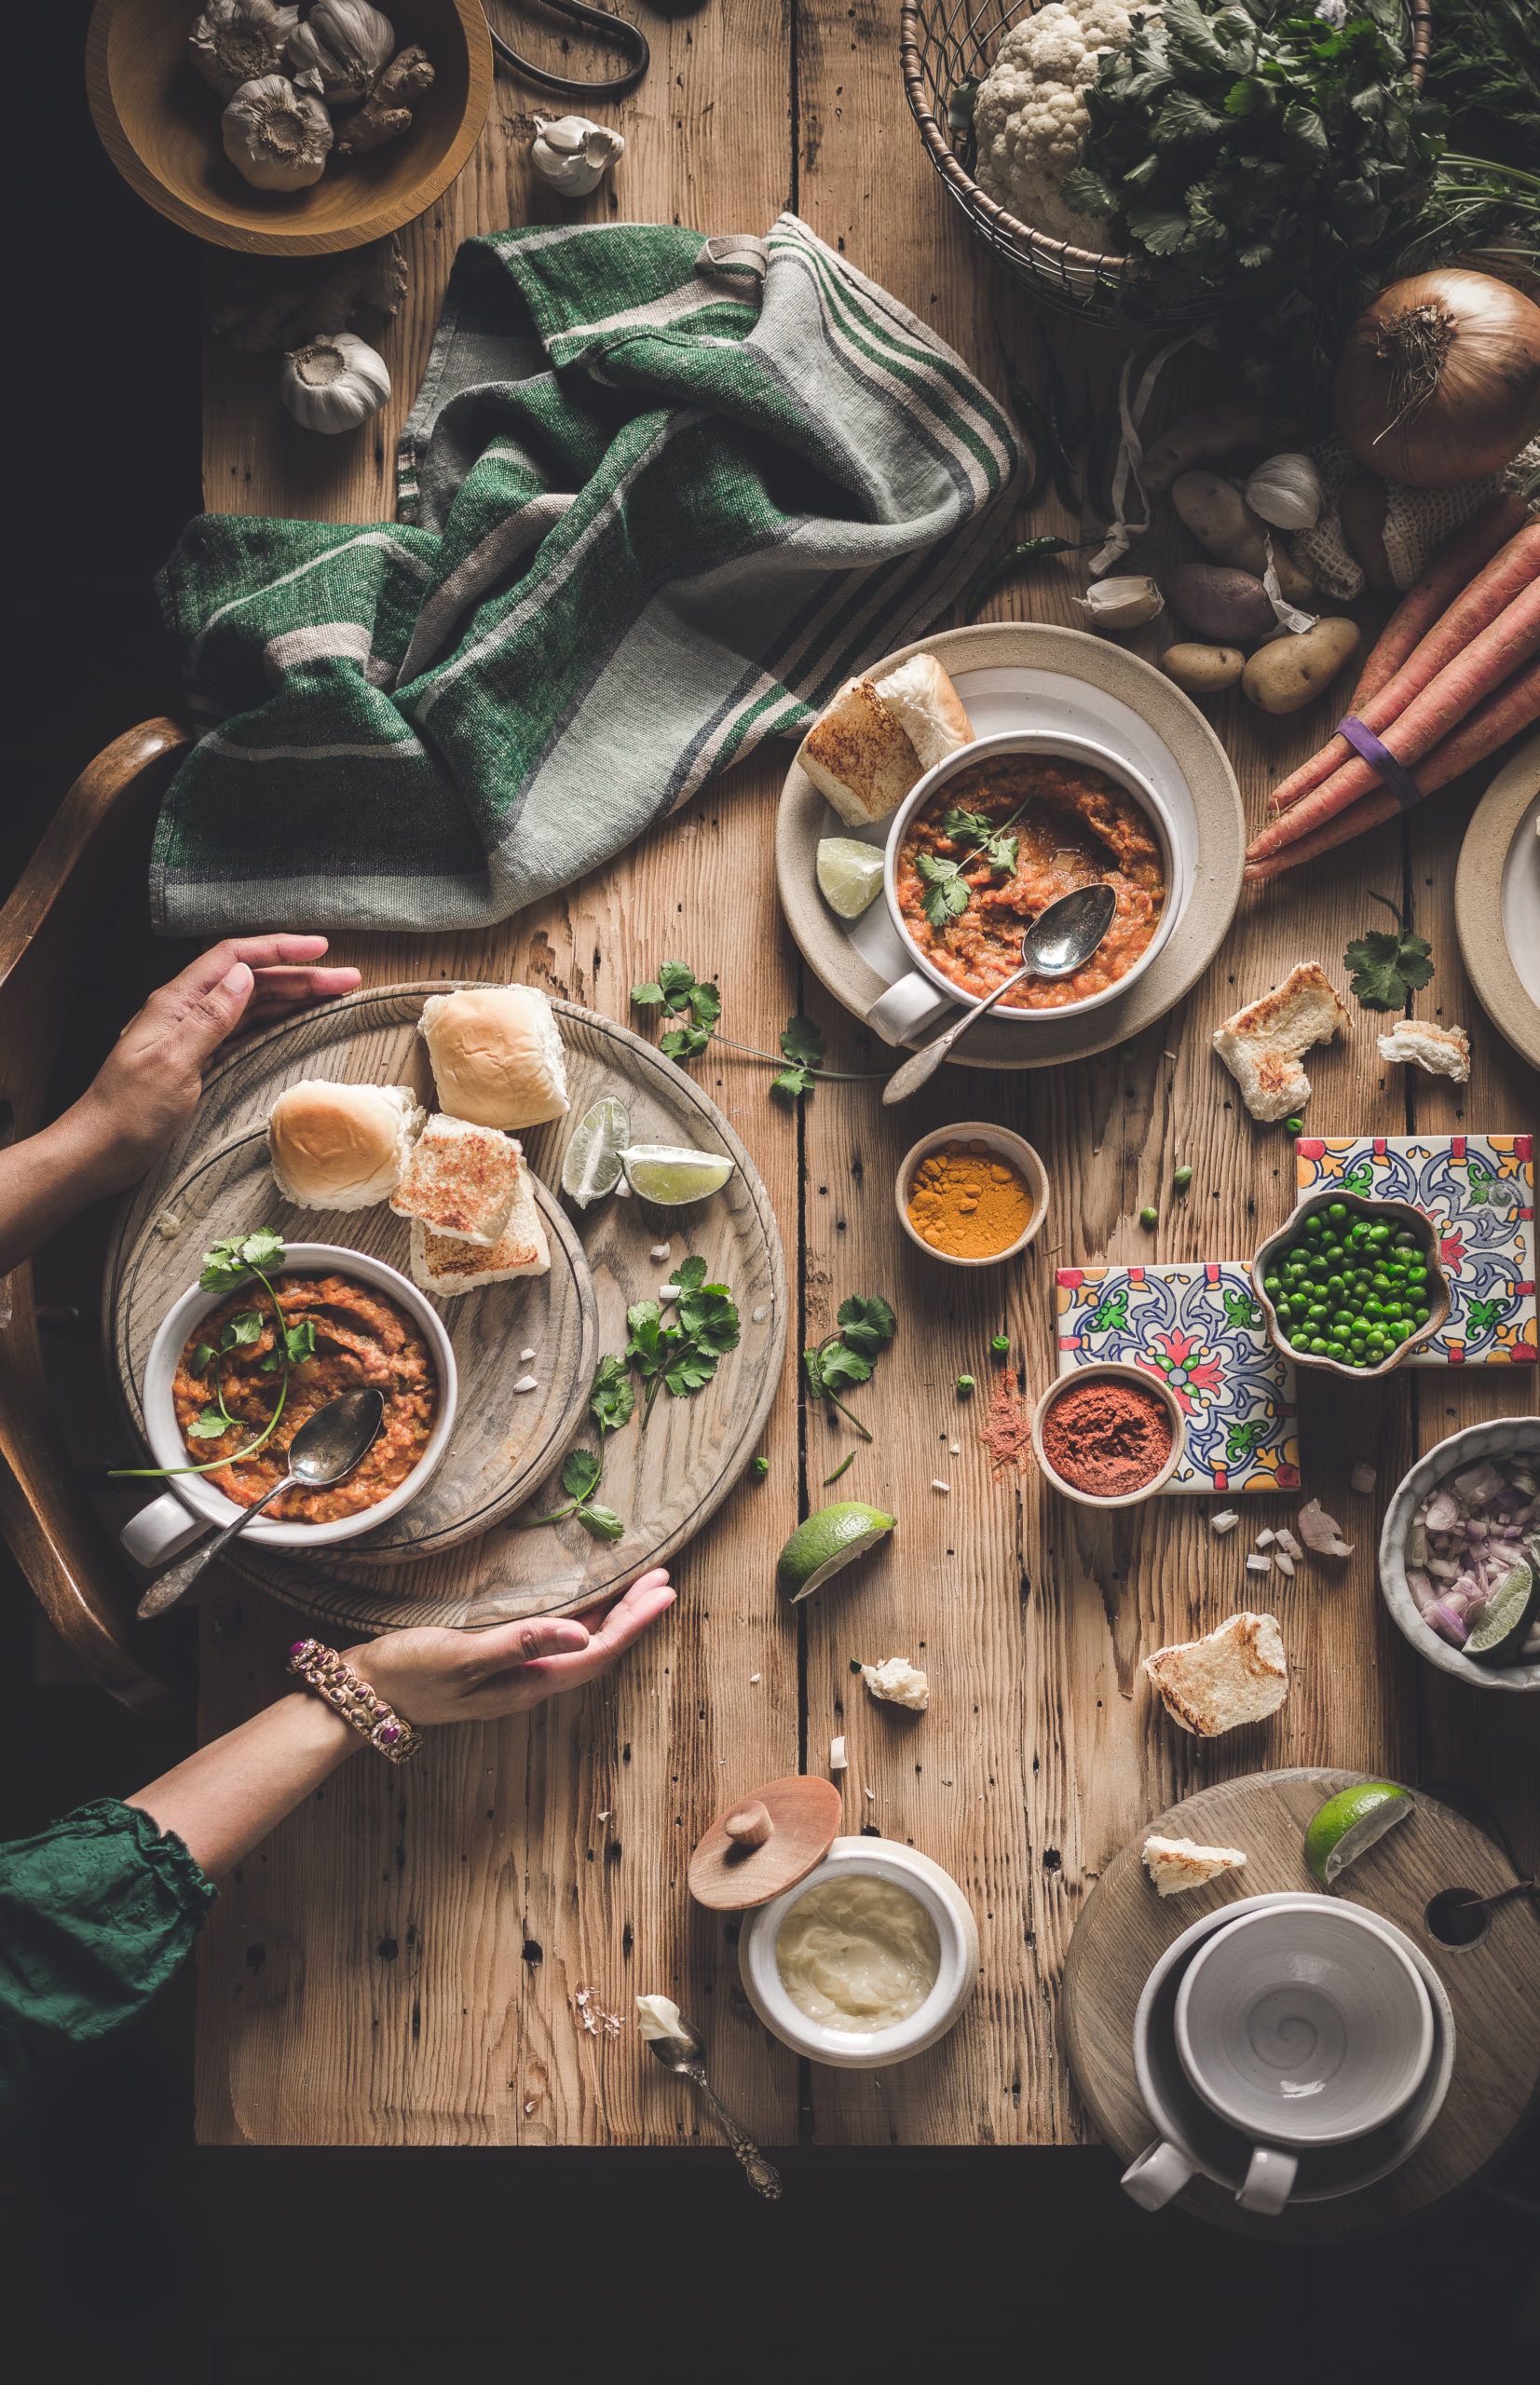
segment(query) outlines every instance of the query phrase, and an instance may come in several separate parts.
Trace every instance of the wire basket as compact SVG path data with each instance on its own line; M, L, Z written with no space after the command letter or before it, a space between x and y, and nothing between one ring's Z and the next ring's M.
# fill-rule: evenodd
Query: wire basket
M901 11L901 61L909 105L931 159L948 195L1010 276L1056 310L1107 324L1122 323L1137 293L1141 263L1139 258L1086 251L1020 223L983 192L952 147L947 112L950 95L962 82L985 77L1006 31L1043 4L1043 0L905 0ZM1432 0L1404 0L1411 35L1411 78L1415 91L1422 89L1432 36ZM1138 309L1140 329L1164 321L1191 320L1206 310L1200 301L1160 311L1145 298ZM1206 311L1218 312L1226 301L1218 292Z

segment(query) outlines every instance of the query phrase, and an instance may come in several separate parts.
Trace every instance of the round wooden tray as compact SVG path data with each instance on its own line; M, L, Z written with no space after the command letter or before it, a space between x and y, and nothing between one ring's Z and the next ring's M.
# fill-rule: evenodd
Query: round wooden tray
M1540 791L1540 737L1532 737L1495 777L1470 820L1459 853L1455 893L1456 925L1463 959L1474 990L1494 1026L1530 1064L1540 1069L1540 1006L1519 976L1503 927L1503 893L1506 871L1516 838ZM1531 827L1531 843L1540 844Z
M635 1139L721 1150L736 1163L725 1190L678 1220L617 1197L570 1216L548 1191L541 1203L552 1242L552 1274L440 1302L463 1370L458 1424L443 1476L389 1527L389 1546L346 1543L316 1559L238 1542L229 1564L242 1578L319 1619L370 1631L419 1623L472 1624L584 1607L669 1556L703 1525L746 1466L772 1406L784 1352L788 1312L784 1255L770 1204L747 1152L716 1106L654 1048L626 1029L562 1001L553 1002L566 1053L570 1115L520 1137L541 1189L559 1180L561 1155L573 1124L604 1093L626 1102ZM416 1024L423 1002L448 982L361 990L275 1028L242 1049L210 1078L194 1118L119 1215L108 1253L102 1329L127 1419L143 1440L139 1388L144 1354L169 1302L187 1285L207 1243L247 1223L272 1222L291 1236L370 1250L405 1270L407 1226L386 1207L340 1215L287 1208L263 1166L262 1124L279 1091L306 1077L411 1085L430 1107L432 1078ZM565 1448L580 1435L596 1356L625 1347L627 1304L654 1295L678 1260L694 1251L734 1291L743 1337L706 1392L681 1401L661 1392L653 1412L606 1439L602 1499L627 1521L622 1541L600 1543L575 1522L523 1533L509 1511L538 1490L544 1506ZM512 1381L532 1370L542 1391L515 1396ZM647 1256L672 1232L670 1261ZM532 1344L539 1355L526 1370L517 1353Z
M933 653L944 663L979 735L1015 728L1062 727L1124 744L1132 760L1178 770L1196 812L1192 892L1184 916L1157 958L1121 998L1073 1018L1043 1017L1027 1029L987 1018L946 1066L1021 1070L1081 1059L1135 1038L1167 1013L1210 964L1230 927L1241 892L1247 830L1238 785L1219 737L1195 705L1154 667L1103 638L1054 625L1009 622L946 632L913 643L872 664L867 675L877 679L915 653ZM824 902L815 877L817 843L826 834L852 835L795 762L784 783L777 817L776 859L780 900L798 947L824 986L862 1021L890 983ZM897 948L896 934L884 915L885 934ZM879 842L886 824L877 823L870 840ZM883 913L880 894L869 917Z
M1432 1965L1449 1996L1456 2029L1455 2065L1447 2100L1424 2140L1389 2177L1338 2200L1290 2207L1275 2219L1246 2214L1221 2187L1197 2177L1178 2199L1179 2207L1227 2228L1277 2241L1331 2241L1380 2233L1416 2218L1465 2185L1493 2160L1522 2119L1540 2081L1540 1917L1523 1896L1492 1911L1487 1936L1468 1950L1448 1949L1431 1935L1424 1918L1429 1901L1444 1888L1466 1888L1485 1896L1516 1885L1512 1866L1479 1829L1448 1806L1419 1792L1416 1812L1347 1872L1332 1893L1396 1922ZM1204 1790L1153 1820L1111 1861L1086 1901L1071 1938L1063 1983L1062 2029L1076 2085L1096 2126L1126 2165L1156 2134L1136 2082L1131 2033L1139 1995L1156 1960L1195 1919L1257 1894L1320 1892L1303 1857L1303 1831L1316 1808L1335 1792L1374 1776L1341 1770L1299 1769L1255 1775ZM1243 1848L1247 1866L1193 1892L1162 1901L1146 1873L1140 1850L1151 1832Z

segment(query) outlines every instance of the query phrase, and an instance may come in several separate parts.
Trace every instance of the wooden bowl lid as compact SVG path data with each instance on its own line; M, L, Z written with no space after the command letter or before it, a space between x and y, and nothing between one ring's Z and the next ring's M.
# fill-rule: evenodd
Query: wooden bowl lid
M829 1780L793 1774L749 1792L712 1824L694 1851L688 1869L688 1888L695 1901L713 1910L738 1911L766 1903L804 1878L824 1859L839 1829L842 1817L841 1793Z

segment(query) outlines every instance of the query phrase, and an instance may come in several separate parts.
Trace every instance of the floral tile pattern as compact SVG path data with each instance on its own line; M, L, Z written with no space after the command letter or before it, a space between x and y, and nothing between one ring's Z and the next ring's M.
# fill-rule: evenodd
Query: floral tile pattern
M1525 1134L1339 1138L1300 1138L1296 1146L1300 1194L1340 1184L1371 1197L1395 1197L1418 1206L1435 1222L1452 1295L1450 1317L1438 1337L1406 1361L1411 1366L1535 1364L1537 1354L1533 1138Z
M1187 1450L1166 1491L1194 1493L1294 1491L1300 1482L1293 1366L1272 1346L1243 1261L1061 1269L1056 1274L1059 1373L1094 1360L1121 1360L1164 1377L1187 1413Z

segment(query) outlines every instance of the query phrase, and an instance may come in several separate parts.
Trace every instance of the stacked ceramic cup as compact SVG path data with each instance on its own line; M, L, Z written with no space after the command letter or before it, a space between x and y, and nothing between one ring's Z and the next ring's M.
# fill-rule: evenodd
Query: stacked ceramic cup
M1124 2188L1145 2208L1159 2209L1200 2173L1233 2192L1243 2208L1275 2216L1288 2203L1330 2199L1369 2185L1399 2165L1430 2128L1447 2092L1454 2055L1454 2020L1432 1966L1396 1926L1355 1904L1309 1894L1251 1898L1204 1917L1175 1942L1151 1973L1135 2017L1135 2060L1141 2093L1160 2134L1124 2174Z

